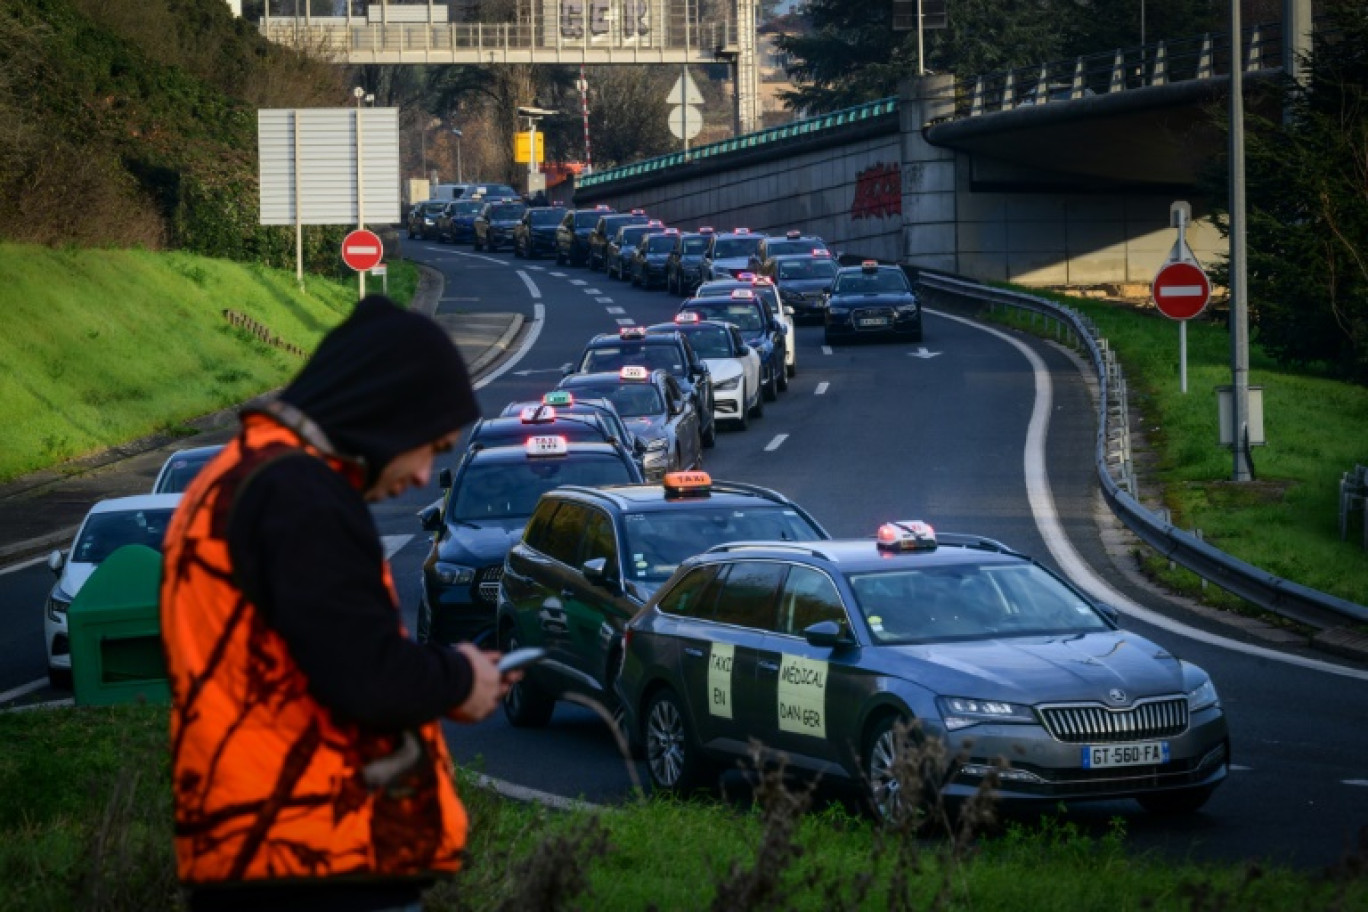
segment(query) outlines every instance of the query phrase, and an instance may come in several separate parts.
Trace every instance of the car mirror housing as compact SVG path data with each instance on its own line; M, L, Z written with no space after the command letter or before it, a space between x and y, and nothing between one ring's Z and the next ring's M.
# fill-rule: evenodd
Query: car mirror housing
M804 629L803 634L808 644L821 648L833 648L840 645L849 644L851 640L842 624L832 620L826 620L815 623Z
M581 568L583 575L590 583L604 587L616 593L620 588L617 580L608 569L607 558L599 557L584 562Z
M54 575L60 576L64 562L61 550L53 550L49 555L46 562L48 568L52 571Z
M436 501L417 513L423 531L430 532L438 532L443 528L443 522L441 512L440 501Z
M439 473L439 487L443 489L451 489L453 482L453 478L450 468L442 468Z

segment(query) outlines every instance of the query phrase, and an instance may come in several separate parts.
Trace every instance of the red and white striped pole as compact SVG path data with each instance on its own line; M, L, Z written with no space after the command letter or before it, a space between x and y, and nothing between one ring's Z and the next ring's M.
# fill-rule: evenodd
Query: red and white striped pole
M591 153L588 98L588 87L584 67L581 63L578 86L581 97L582 116L584 136L584 173L593 173Z

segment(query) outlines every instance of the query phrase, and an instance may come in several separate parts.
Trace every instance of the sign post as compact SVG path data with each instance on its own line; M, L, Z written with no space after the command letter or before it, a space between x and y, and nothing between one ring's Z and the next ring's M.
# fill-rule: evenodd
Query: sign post
M667 95L666 102L672 106L668 116L668 125L673 135L683 140L684 145L683 150L687 157L689 147L688 141L700 132L703 124L703 116L699 106L703 104L704 99L700 91L689 75L686 66Z
M1171 218L1180 235L1168 261L1161 266L1152 283L1152 297L1159 310L1166 316L1179 322L1180 352L1180 388L1184 395L1187 391L1186 348L1186 321L1197 316L1204 310L1210 299L1210 281L1186 244L1186 227L1191 213L1186 202L1180 202L1171 207Z

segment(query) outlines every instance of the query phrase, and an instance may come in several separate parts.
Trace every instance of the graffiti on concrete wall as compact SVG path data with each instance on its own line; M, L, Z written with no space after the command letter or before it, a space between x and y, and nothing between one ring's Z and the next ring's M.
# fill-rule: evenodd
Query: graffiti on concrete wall
M650 29L647 0L560 0L560 26L562 38L577 39L586 37L599 38L609 35L614 21L620 23L620 35L624 38L649 35Z
M850 212L851 219L882 218L902 213L901 165L897 163L880 163L865 169L857 174L855 193Z

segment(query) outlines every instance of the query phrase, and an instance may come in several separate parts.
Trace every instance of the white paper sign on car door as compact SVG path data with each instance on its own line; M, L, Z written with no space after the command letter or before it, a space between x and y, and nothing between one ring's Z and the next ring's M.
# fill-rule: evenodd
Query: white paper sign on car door
M784 653L781 660L778 687L778 714L779 729L787 732L825 738L825 695L828 673L828 663Z
M734 661L734 645L713 643L711 647L708 670L709 708L712 715L729 719L733 719L732 702L732 672Z

